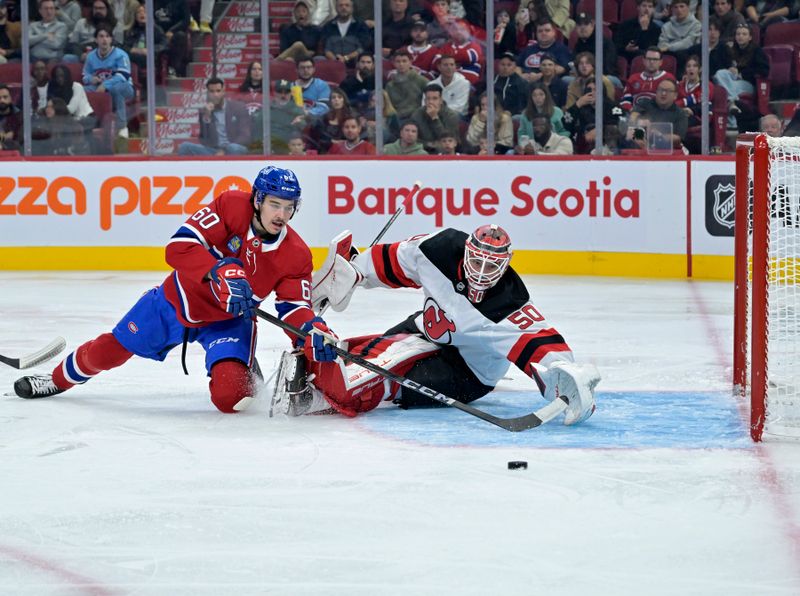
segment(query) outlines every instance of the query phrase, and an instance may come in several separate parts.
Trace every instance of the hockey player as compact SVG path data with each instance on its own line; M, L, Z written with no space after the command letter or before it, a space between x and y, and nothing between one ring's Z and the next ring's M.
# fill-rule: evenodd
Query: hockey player
M349 240L334 239L341 242L314 278L314 305L327 299L334 310L344 310L355 287L423 288L424 307L382 335L348 339L348 349L382 367L466 404L491 392L512 363L532 378L548 401L565 396L569 403L564 422L568 426L585 420L595 411L594 388L601 378L594 365L576 365L570 347L531 302L523 282L509 265L512 253L509 235L497 225L483 225L469 235L451 228L392 244L379 244L347 261ZM310 384L305 387L305 358L298 352L284 354L272 408L293 415L331 408L351 417L374 408L384 399L392 399L402 407L441 404L352 363L308 363Z
M321 333L332 335L322 319L315 316L310 306L312 261L310 249L287 223L300 207L301 189L295 174L290 170L269 166L258 172L250 193L234 190L224 192L211 203L188 218L172 237L166 248L166 260L174 269L160 286L145 293L113 330L85 343L67 357L48 375L21 377L14 385L15 392L22 398L38 398L59 394L92 378L100 372L120 366L134 355L160 361L176 346L197 341L203 346L212 402L220 411L230 413L242 410L250 404L255 394L251 373L256 342L255 308L274 290L277 313L284 320L311 332L310 340L294 344L304 346L311 361L333 360L336 354Z

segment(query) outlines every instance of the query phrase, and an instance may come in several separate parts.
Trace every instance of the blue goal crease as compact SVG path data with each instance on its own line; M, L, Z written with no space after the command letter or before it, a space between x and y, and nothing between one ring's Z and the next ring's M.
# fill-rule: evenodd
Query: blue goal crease
M564 427L562 417L534 430L512 433L452 408L428 408L404 410L394 407L383 407L356 418L357 423L367 431L400 440L435 446L451 446L565 448L627 449L652 448L713 449L752 449L746 422L742 420L735 401L728 392L697 392L621 391L597 393L597 411L586 423L570 427ZM502 418L521 416L542 407L546 402L521 398L520 392L496 391L471 405Z

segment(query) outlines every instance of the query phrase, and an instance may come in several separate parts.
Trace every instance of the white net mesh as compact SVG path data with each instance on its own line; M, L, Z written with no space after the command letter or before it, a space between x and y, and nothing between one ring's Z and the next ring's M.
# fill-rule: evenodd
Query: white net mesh
M766 138L769 149L769 177L760 179L751 157L748 161L749 220L753 226L748 237L747 250L747 384L751 388L753 364L750 355L754 336L766 339L766 371L767 388L764 403L764 436L800 438L800 138ZM753 304L758 302L753 293L753 238L757 236L757 218L753 212L753 189L765 184L768 190L767 215L768 228L766 238L767 253L766 294L766 329L753 329ZM759 391L752 389L756 401Z
M768 283L767 364L767 393L764 433L791 436L800 436L800 334L800 267L800 160L800 138L768 138L770 153L769 195L770 201L768 248Z

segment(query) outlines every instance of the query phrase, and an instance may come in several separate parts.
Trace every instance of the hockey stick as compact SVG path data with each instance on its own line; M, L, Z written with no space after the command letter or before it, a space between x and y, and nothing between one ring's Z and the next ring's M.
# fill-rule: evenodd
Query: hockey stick
M51 359L63 350L66 346L66 342L63 337L58 337L45 347L31 354L17 358L13 358L0 355L0 362L17 369L27 369Z
M512 418L500 418L463 403L409 379L395 374L359 356L333 345L334 352L342 358L353 362L371 371L429 398L467 413L511 432L517 432L535 428L553 419L566 410L568 403L563 397L555 400L537 411L520 417ZM300 338L305 338L310 334L260 309L256 309L257 316L287 331Z
M414 185L400 205L383 228L369 245L368 248L371 248L377 244L404 210L407 202L419 191L422 185L421 181L415 181Z
M369 245L368 248L374 247L382 238L403 211L404 211L406 203L418 192L422 185L421 181L417 181L388 221ZM327 310L330 304L326 297L319 308L318 316L322 316ZM345 258L351 258L346 256Z

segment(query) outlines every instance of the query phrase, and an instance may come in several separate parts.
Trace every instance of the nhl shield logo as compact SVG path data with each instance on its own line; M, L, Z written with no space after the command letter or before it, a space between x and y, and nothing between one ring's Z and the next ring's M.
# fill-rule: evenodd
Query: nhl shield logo
M706 179L704 196L705 228L710 235L716 237L733 237L735 226L735 177L731 175L711 175Z
M728 229L733 229L735 222L735 185L730 183L724 184L718 183L713 192L714 198L713 215L716 222Z

